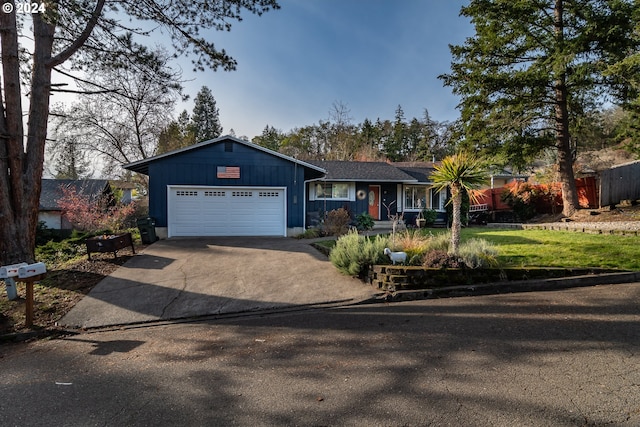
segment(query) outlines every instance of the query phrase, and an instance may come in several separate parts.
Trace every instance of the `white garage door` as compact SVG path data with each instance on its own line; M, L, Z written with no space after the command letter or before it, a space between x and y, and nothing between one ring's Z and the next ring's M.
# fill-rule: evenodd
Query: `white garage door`
M261 187L252 188L244 187L183 187L169 186L168 191L168 237L179 236L286 236L286 204L284 188Z

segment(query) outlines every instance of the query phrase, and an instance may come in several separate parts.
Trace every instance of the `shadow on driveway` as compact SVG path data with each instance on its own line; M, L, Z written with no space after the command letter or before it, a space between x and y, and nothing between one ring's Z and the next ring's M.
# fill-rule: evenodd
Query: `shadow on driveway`
M60 321L63 326L85 328L210 315L223 314L341 301L360 301L368 299L375 293L374 289L356 279L341 275L325 257L304 241L287 238L240 237L236 238L188 238L164 240L151 245L102 281Z

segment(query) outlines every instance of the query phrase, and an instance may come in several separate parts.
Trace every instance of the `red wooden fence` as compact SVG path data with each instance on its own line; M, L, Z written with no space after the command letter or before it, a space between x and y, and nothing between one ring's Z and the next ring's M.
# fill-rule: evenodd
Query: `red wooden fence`
M478 211L482 210L491 211L510 211L511 207L502 200L502 194L507 191L510 191L511 186L482 190L476 205L471 209ZM598 190L595 177L588 177L576 179L576 184L580 207L593 209L598 208ZM536 210L540 213L558 212L562 210L562 201L559 182L551 185L551 187L556 189L554 201L555 206L552 206L551 200L539 200L536 204ZM542 192L548 192L549 186L543 185L531 185L532 188L537 188Z

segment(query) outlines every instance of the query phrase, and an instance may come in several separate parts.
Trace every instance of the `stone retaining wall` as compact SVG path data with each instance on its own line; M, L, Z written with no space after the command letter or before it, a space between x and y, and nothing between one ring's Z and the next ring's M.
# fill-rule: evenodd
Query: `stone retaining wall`
M500 269L496 268L470 269L437 269L414 266L403 266L375 265L370 269L368 279L371 284L379 289L390 292L435 288L450 286L469 285L497 282L505 282L521 280L543 279L615 272L620 270L587 269L541 268L512 268Z
M535 229L579 232L595 234L608 234L631 235L640 236L640 221L617 221L615 222L564 222L552 223L530 224L522 224L522 229Z
M625 221L603 222L570 222L536 223L527 224L517 223L490 223L485 226L488 228L513 229L537 229L544 230L567 231L581 232L595 234L607 234L630 235L640 236L640 221Z

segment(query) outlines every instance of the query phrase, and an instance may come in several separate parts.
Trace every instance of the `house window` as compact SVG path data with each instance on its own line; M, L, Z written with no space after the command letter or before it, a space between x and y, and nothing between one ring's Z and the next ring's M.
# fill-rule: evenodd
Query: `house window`
M438 210L444 210L445 194L427 186L404 186L404 209L407 210L431 209Z
M405 201L404 208L408 210L414 210L423 209L427 207L428 188L424 186L405 186Z
M432 209L439 210L444 210L444 206L445 198L441 193L441 192L434 190L436 189L432 189L430 190L431 194L431 204L430 208Z
M349 187L348 183L328 183L324 182L322 183L317 183L315 187L315 199L349 199Z

